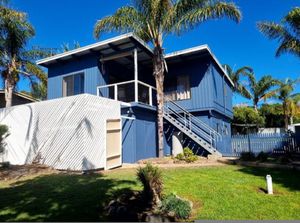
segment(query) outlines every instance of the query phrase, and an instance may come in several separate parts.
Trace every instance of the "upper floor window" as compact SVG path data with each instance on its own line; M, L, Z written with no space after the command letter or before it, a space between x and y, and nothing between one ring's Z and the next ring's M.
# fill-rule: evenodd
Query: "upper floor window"
M72 75L64 77L63 80L63 97L75 95L79 94L84 93L84 73L80 73L78 74Z
M190 79L189 75L179 75L181 76L177 76L177 78L166 81L169 83L167 83L165 96L171 99L172 100L183 100L190 99L191 97Z

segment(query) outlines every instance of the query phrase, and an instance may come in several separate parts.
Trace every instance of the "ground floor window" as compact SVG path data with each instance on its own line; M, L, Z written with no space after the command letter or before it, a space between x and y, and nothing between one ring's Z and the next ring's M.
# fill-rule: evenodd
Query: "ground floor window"
M63 97L75 95L79 94L84 93L84 73L78 73L80 74L70 75L63 78L63 90L62 88L63 93Z

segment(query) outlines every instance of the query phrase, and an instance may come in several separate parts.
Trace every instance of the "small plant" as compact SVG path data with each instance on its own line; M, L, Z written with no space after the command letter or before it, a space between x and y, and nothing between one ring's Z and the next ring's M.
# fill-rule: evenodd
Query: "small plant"
M180 198L174 194L169 194L162 200L161 211L168 214L173 213L177 219L188 219L191 214L192 208L190 202L186 200L184 200Z
M252 152L242 152L240 155L240 160L245 161L255 161L256 159L255 154Z
M175 158L179 160L187 162L187 163L191 163L197 161L198 157L194 154L192 150L187 147L183 149L183 153L178 154Z
M0 125L0 153L3 153L5 149L6 144L5 140L9 135L8 127L5 125Z
M138 180L142 183L143 187L143 194L147 201L151 202L154 205L158 205L160 202L162 194L163 187L162 174L161 170L157 167L154 166L149 163L147 163L145 167L140 167L137 172L137 176Z
M269 156L268 153L266 153L262 151L263 152L261 152L257 155L256 159L261 162L266 162L267 161Z

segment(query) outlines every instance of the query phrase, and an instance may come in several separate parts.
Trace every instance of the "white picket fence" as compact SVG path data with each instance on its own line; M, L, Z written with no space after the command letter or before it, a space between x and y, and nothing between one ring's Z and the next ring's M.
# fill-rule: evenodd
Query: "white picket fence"
M275 134L256 134L240 135L236 135L232 136L232 155L239 156L243 152L252 152L256 154L260 152L277 153L284 153L288 151L300 152L300 147L296 145L295 136L290 134L273 133Z

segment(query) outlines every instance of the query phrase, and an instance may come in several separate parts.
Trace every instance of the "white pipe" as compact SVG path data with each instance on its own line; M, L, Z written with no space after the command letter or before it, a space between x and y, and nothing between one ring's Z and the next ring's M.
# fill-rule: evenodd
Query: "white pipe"
M267 175L266 178L267 186L267 190L268 194L273 194L273 192L272 179L271 175Z

